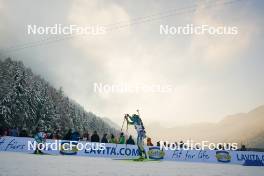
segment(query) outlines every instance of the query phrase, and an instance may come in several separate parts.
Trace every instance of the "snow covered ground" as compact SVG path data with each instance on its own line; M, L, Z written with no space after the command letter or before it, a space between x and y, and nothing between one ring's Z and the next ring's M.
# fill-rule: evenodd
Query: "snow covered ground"
M0 152L0 176L45 176L49 175L60 176L69 176L73 175L78 176L264 176L264 167L247 167L239 165L211 164L184 162L172 162L168 161L156 162L142 162L124 161L114 160L107 158L94 158L88 157L66 156L36 155L22 153Z

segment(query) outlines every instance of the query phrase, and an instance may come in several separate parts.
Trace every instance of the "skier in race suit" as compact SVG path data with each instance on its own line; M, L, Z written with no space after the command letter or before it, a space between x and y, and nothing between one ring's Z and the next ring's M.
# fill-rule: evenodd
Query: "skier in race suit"
M131 117L128 113L127 115L126 113L125 118L128 124L133 125L134 125L135 128L137 132L137 144L139 152L140 158L138 159L142 159L147 158L147 156L146 152L144 148L144 139L146 138L146 134L144 126L142 121L139 115L133 114ZM144 158L143 156L144 153Z

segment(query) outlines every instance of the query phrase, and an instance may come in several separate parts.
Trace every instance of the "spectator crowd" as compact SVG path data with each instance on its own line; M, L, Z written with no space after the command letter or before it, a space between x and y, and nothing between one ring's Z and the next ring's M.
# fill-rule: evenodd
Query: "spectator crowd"
M73 129L69 129L65 135L63 136L59 134L61 134L59 130L56 130L56 131L52 133L48 132L44 132L45 136L46 139L63 140L81 141L96 142L106 143L123 144L136 145L136 143L132 135L127 136L122 132L120 132L120 134L116 136L113 134L106 134L106 133L100 136L97 132L98 131L92 131L94 132L90 135L87 131L82 134L82 135L77 131ZM28 133L27 129L18 130L18 128L9 128L1 129L0 127L0 137L3 136L24 137L34 137L34 135ZM185 144L181 140L179 143L175 142L175 145L181 147L182 149ZM153 146L153 144L151 140L151 138L147 138L147 146ZM245 146L246 145L241 145L240 151L245 151L247 150ZM224 150L229 147L227 146L220 146L220 147L223 151ZM165 143L167 142L164 142L163 146L168 146L170 145ZM156 146L160 146L160 142L157 142ZM37 127L36 131L39 131L39 128Z
M125 144L136 145L136 143L132 135L127 136L122 132L118 135L117 136L113 134L106 134L106 133L101 136L95 131L91 134L90 135L87 131L82 134L82 135L77 131L73 129L69 129L65 135L63 136L59 134L61 134L59 130L57 130L52 133L48 132L44 132L45 134L45 138L47 139L62 140L85 141L94 142L108 143L121 144ZM28 133L27 129L18 130L18 128L6 128L4 129L0 129L0 137L3 136L24 137L34 137L34 135ZM147 145L152 146L154 146L153 145L150 138L148 138L147 141ZM37 128L36 131L39 131L39 128Z

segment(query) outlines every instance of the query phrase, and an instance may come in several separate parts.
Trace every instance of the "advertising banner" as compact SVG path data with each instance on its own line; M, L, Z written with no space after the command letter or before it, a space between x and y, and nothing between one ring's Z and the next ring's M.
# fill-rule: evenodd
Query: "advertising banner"
M231 164L243 164L247 161L256 162L264 162L264 152L240 151L213 150L162 150L158 147L145 147L146 150L150 159L176 161L204 162L214 163ZM46 154L57 155L74 155L79 156L102 157L114 158L127 159L131 159L139 157L138 149L136 145L117 144L113 144L107 143L108 144L96 143L88 143L85 141L73 141L57 140L59 141L51 140L46 140L45 144L51 144L43 147L42 153ZM33 146L35 140L32 138L16 137L12 137L6 136L0 138L0 151L20 152L29 153L34 153L35 150ZM82 144L84 146L88 144L88 146L80 150L76 146ZM69 150L68 146L71 142L74 146Z

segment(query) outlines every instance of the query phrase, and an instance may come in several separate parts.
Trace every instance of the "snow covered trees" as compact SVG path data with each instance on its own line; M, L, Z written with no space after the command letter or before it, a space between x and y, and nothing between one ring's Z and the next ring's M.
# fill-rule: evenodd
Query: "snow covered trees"
M56 130L60 130L62 134L69 129L74 128L80 132L88 130L91 131L96 130L101 133L111 133L116 131L100 118L90 112L86 112L83 107L82 107L64 95L62 88L58 90L54 88L46 81L39 76L34 74L31 70L25 67L22 62L13 61L9 58L2 61L0 59L0 128L13 128L26 129L31 132L39 125L43 125L46 130L52 132Z

